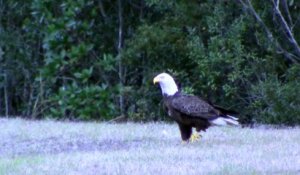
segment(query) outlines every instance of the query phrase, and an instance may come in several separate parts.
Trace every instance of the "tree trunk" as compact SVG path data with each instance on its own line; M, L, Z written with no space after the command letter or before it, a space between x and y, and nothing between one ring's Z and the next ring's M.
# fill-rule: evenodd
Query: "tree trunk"
M9 98L7 85L8 85L7 77L7 73L5 73L4 76L4 85L5 83L4 88L5 103L5 116L8 117L9 115Z
M118 54L117 59L118 57L118 70L120 89L119 104L120 108L120 112L123 117L125 115L124 104L124 98L123 91L124 87L123 72L122 56L123 40L123 9L122 0L118 0L118 17L119 21L118 38L118 44L117 48Z

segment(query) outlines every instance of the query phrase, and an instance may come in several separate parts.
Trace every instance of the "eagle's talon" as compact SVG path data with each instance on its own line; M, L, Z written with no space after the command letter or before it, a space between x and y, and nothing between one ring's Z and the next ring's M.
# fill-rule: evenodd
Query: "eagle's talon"
M184 140L180 143L183 145L185 145L189 143L189 140L185 141L187 140Z
M201 135L197 133L193 133L190 138L190 140L192 143L197 141L201 139L199 138L203 137Z

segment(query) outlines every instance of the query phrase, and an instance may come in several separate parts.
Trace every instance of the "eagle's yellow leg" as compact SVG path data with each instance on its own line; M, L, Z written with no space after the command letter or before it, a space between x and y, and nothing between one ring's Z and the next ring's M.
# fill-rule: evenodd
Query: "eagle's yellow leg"
M201 139L200 138L202 137L200 134L196 132L197 133L193 133L190 138L190 142L192 142L192 143L197 141Z

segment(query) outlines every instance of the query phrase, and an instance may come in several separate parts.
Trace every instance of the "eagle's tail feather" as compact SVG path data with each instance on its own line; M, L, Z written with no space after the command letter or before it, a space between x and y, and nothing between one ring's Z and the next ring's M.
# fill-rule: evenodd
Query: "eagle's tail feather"
M238 121L238 118L234 117L235 116L226 115L226 117L222 117L222 116L216 118L212 120L210 120L210 122L212 125L223 126L228 126L226 125L234 126L238 126L240 125Z

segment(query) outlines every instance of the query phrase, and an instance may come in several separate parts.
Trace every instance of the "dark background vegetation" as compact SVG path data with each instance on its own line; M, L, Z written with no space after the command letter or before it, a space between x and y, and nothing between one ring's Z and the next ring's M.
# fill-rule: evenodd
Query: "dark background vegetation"
M300 124L300 51L298 43L300 39L300 2L295 0L231 0L191 0L187 1L137 0L23 0L0 0L0 116L21 116L34 119L49 117L59 119L84 120L110 120L122 115L131 120L167 120L162 109L160 89L152 84L153 77L159 72L168 72L175 76L183 91L201 96L217 104L240 112L240 117L243 123L264 123L293 125Z

